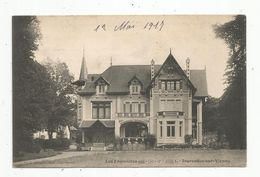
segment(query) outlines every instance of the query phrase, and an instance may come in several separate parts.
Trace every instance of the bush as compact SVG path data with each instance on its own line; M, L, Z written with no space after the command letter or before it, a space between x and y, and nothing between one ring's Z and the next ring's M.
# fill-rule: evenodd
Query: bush
M39 153L42 149L40 145L36 144L33 143L29 149L28 148L28 152L37 153Z
M77 131L76 134L76 143L78 143L78 144L82 143L82 131Z
M151 147L154 147L156 142L156 139L154 135L148 134L146 138L145 139L145 145L147 145Z
M44 149L48 149L61 150L68 149L71 143L69 139L63 138L59 138L57 139L53 139L49 140L39 139L34 140L34 144L35 144Z
M192 141L193 141L192 135L185 135L184 140L185 138L185 143L189 145L192 145Z

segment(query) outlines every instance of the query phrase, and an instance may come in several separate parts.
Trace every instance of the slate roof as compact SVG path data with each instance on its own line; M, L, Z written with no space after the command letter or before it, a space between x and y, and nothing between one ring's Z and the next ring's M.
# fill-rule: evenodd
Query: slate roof
M151 78L150 65L113 65L115 66L111 66L101 74L99 75L98 74L90 75L89 73L88 78L94 77L96 79L92 80L88 79L83 90L82 90L77 93L82 94L94 94L95 92L95 83L94 85L95 80L99 78L100 75L101 76L105 79L111 84L108 88L107 93L127 93L129 92L128 83L135 75L143 84L142 91L148 87L151 81ZM195 96L199 97L208 96L207 85L206 75L206 71L204 70L190 70L190 80L197 90L196 89ZM155 65L155 73L157 73L159 69L160 69L162 65Z

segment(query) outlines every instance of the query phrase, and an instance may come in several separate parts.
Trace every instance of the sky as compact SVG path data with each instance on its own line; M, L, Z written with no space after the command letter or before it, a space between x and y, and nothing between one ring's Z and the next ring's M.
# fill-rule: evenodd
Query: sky
M216 24L223 24L233 19L233 16L209 16L203 15L181 16L175 15L173 16L39 16L40 24L40 29L42 36L38 51L36 51L36 58L40 63L48 58L65 62L76 79L78 79L84 50L88 73L101 73L110 66L111 58L113 65L149 65L152 59L155 60L155 64L162 64L169 54L170 50L182 68L185 69L185 62L188 56L190 59L190 69L206 69L209 96L219 97L223 94L224 84L224 74L229 51L226 45L222 39L216 38L212 26Z

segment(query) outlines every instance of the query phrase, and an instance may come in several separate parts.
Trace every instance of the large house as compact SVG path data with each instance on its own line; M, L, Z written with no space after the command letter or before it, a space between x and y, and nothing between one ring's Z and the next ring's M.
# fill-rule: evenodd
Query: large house
M170 51L170 53L162 65L158 65L152 60L150 65L121 65L115 66L111 64L102 74L88 74L84 54L83 57L79 80L73 83L77 86L77 101L79 129L82 131L82 143L103 143L107 144L112 142L114 138L142 138L148 135L154 135L156 139L156 146L171 144L184 144L187 137L191 138L193 143L198 144L202 144L202 106L208 94L207 90L206 69L200 70L190 70L190 60L186 59L186 70L182 69Z

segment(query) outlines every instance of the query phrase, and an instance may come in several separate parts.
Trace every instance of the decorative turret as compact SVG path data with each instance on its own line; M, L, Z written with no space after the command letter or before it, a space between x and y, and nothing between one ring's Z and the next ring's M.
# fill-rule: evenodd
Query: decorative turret
M81 67L80 73L79 80L76 81L71 84L73 84L79 86L83 86L87 80L88 74L88 73L85 60L85 52L83 48L83 55Z
M153 79L155 74L154 67L155 62L152 58L151 63L151 81Z
M189 56L186 60L186 74L189 79L190 79L190 61Z

